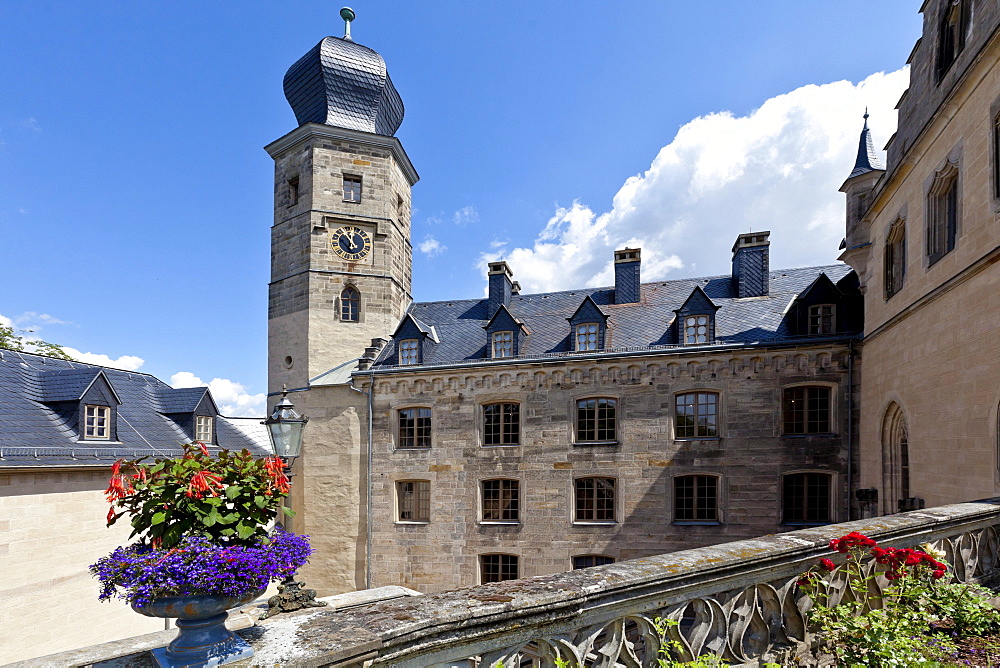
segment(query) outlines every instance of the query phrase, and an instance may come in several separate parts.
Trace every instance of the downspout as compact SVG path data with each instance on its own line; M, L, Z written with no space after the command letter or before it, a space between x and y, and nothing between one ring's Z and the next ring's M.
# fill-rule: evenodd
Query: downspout
M367 432L366 473L366 543L365 566L365 589L371 589L371 568L372 532L373 525L372 512L372 476L373 454L373 394L374 382L373 371L368 373L369 381L369 387L367 392L354 387L353 381L347 386L354 391L366 395L367 399Z
M847 497L846 501L847 517L849 521L855 519L851 514L852 507L853 481L853 458L854 454L853 439L854 407L854 394L853 371L855 354L854 349L854 341L850 340L848 344L848 367L847 379L848 383L847 404L848 417L847 432Z

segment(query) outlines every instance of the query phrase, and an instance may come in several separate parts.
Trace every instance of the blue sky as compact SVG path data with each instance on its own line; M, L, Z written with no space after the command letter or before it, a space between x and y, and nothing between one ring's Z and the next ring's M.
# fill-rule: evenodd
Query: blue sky
M893 105L906 84L905 61L920 31L919 2L603 2L355 2L354 39L381 52L407 109L398 135L422 178L414 190L414 296L418 301L480 296L484 261L504 256L527 291L606 284L610 250L625 243L642 245L644 279L725 273L734 236L750 227L772 229L772 267L834 262L843 213L838 187L851 168L864 106L870 104L876 145L881 146L895 128ZM280 86L285 69L326 34L342 35L339 6L326 2L40 2L0 1L0 275L4 280L0 317L51 341L180 383L209 382L231 412L259 412L265 387L266 299L273 166L262 147L295 127Z

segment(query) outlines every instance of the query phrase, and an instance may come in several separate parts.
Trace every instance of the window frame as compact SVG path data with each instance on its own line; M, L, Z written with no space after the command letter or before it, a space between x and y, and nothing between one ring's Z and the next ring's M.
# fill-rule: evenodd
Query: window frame
M722 489L722 475L713 473L687 473L674 476L672 480L672 523L676 525L705 526L714 526L722 524L722 505L721 501ZM680 482L689 480L694 482L690 504L690 509L685 508L686 513L690 510L691 517L680 517L680 510ZM703 501L702 484L712 480L712 497L713 501L711 517L699 517L707 507L707 502Z
M521 480L516 478L496 477L481 480L479 485L480 495L480 523L488 525L517 525L521 523ZM499 518L487 518L487 483L499 483L496 500ZM512 517L502 517L506 513L510 513ZM504 507L505 500L508 505ZM509 494L512 490L514 494Z
M673 407L674 429L674 441L693 441L700 440L704 441L717 440L722 438L721 422L721 391L695 388L690 390L679 391L674 394ZM698 422L700 417L699 406L703 405L697 399L697 395L713 395L715 411L714 435L702 435L698 433L700 426ZM693 415L694 421L691 426L695 431L694 435L682 435L680 420L681 414L679 409L681 397L696 395L694 406L695 410Z
M619 511L618 506L617 478L604 475L587 475L574 478L572 482L573 488L573 525L587 525L610 526L618 524ZM602 501L599 497L599 486L594 483L591 498L581 497L581 491L586 495L587 490L581 490L581 484L588 481L599 481L610 482L610 503L604 498L603 508L599 507ZM588 501L592 501L592 518L581 517L581 510L588 510L580 507ZM606 514L610 508L611 518L599 517L602 511ZM604 491L607 496L607 487Z
M573 443L581 445L612 445L619 443L619 435L618 398L610 396L587 396L578 398L573 401ZM598 438L602 431L598 426L600 419L600 402L610 402L612 414L610 418L612 425L610 438ZM588 410L593 411L593 438L586 438L586 431L582 426L581 408L581 404L587 402L595 402L594 407Z
M574 350L577 352L596 352L601 349L600 342L601 323L597 322L584 322L574 325ZM581 338L585 339L581 348Z
M481 404L482 432L481 442L483 447L519 447L522 443L522 436L520 402L505 400L499 400ZM500 406L499 431L499 440L495 442L488 442L491 437L490 422L488 411L495 406ZM516 426L516 440L506 440L514 433L514 429L508 430L508 421ZM508 415L516 415L516 419L508 420ZM512 406L517 408L512 411L507 409Z
M297 205L300 199L299 182L299 177L297 176L286 180L286 190L288 198L288 202L287 206L290 207Z
M107 441L112 440L112 414L110 406L95 404L84 404L83 419L81 422L81 440ZM94 419L94 425L88 424L91 419ZM103 430L103 435L98 434L98 430ZM94 414L91 416L91 409L94 409ZM93 434L87 433L93 430ZM103 420L103 424L98 423Z
M483 584L519 579L521 577L519 559L519 555L507 553L485 553L479 555L480 583ZM496 570L499 577L487 579L487 558L497 557ZM511 571L511 567L513 571L513 577L504 577L506 568L508 575ZM507 559L507 564L502 563Z
M811 336L832 335L836 334L837 330L837 305L833 303L823 303L808 305L806 314L807 334ZM829 319L829 329L827 332L824 325L827 319ZM829 309L829 313L823 313L822 309ZM814 319L816 319L816 326L814 329Z
M925 256L928 267L932 266L956 248L958 239L961 214L961 202L960 171L958 163L949 159L942 168L935 172L926 196L925 247Z
M833 436L837 435L835 428L838 423L836 410L837 400L836 386L830 383L812 382L804 382L780 387L781 423L781 436L796 438L822 436ZM789 414L789 392L807 391L811 389L826 391L826 430L809 430L809 413L814 410L809 404L810 398L807 393L803 399L806 403L805 416L802 421L805 425L802 431L790 431L788 427L790 423ZM793 397L792 402L799 401Z
M361 295L359 290L353 285L346 285L343 289L340 296L340 320L343 322L360 322L361 308ZM348 317L349 311L353 311L354 318Z
M414 338L400 340L398 344L398 359L399 365L404 366L416 365L420 364L420 343L418 339Z
M581 555L572 555L571 558L572 570L579 570L616 563L617 559L609 555L599 554L583 554ZM595 561L595 563L588 565L577 565L577 559L591 559ZM596 563L597 560L607 560L602 563Z
M514 332L511 330L502 330L491 333L491 354L493 359L510 358L514 357ZM507 354L497 354L498 350L507 352ZM498 341L502 345L498 349Z
M884 284L885 300L889 299L900 292L905 284L906 274L906 229L905 220L901 217L895 220L887 232L884 250Z
M395 524L429 524L431 520L431 489L430 480L424 479L403 479L394 481L396 502ZM413 494L412 508L408 511L417 514L426 509L426 518L415 517L403 518L405 498L403 494ZM403 485L413 485L412 491L403 490Z
M831 524L836 522L835 512L836 474L830 471L814 470L806 470L802 471L790 471L782 474L780 482L781 504L781 524L787 526L821 526ZM826 520L808 520L808 514L809 488L808 484L804 486L802 504L804 511L804 518L791 519L788 514L789 504L788 480L798 476L821 476L825 478L827 487L826 494Z
M712 314L704 313L691 313L683 315L683 319L681 323L683 345L706 345L711 343L711 334ZM705 319L704 325L705 331L703 335L699 335L697 328L703 326L697 322L700 317ZM689 340L689 328L695 327L693 335L694 340ZM698 341L699 336L704 336L705 341ZM688 324L692 319L695 324Z
M423 451L430 450L433 446L433 413L431 408L426 406L406 406L397 409L395 425L396 429L396 450L416 450ZM412 420L413 424L404 428L403 419ZM404 417L404 412L412 411L416 413L411 417ZM425 437L427 445L417 445ZM411 438L414 444L405 445ZM426 425L420 425L421 420L426 420ZM420 415L421 411L426 411L427 415ZM412 430L412 436L404 433ZM427 431L425 435L420 434L423 430Z
M199 441L206 444L212 444L214 441L213 437L214 433L213 417L209 415L196 415L195 418L194 433L195 441ZM202 435L204 434L203 425L203 420L207 422L207 429L208 437L203 439Z
M359 203L362 201L363 185L363 177L359 175L349 174L343 174L342 186L343 192L343 202ZM348 187L348 184L356 184L356 188L352 186Z

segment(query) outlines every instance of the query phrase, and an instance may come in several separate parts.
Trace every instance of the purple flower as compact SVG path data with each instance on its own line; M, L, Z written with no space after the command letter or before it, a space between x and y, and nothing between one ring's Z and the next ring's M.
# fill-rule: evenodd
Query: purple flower
M287 532L280 527L273 530L269 536L250 546L212 542L203 536L186 536L176 547L155 549L143 543L118 548L89 568L101 584L100 600L106 600L116 596L140 607L157 598L168 596L211 595L239 598L266 587L268 583L292 574L306 562L312 551L307 537Z

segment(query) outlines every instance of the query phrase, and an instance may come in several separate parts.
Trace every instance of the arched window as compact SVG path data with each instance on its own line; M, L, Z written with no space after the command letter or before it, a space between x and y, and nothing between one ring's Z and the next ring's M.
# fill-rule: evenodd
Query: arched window
M884 510L886 514L898 512L899 501L911 497L908 443L908 430L905 416L900 406L893 402L886 411L882 431Z
M905 221L900 218L894 222L886 238L884 253L884 264L885 298L888 299L898 292L902 287L905 279L906 259L906 248Z
M349 322L358 322L360 310L360 294L353 286L348 286L341 292L341 320Z

